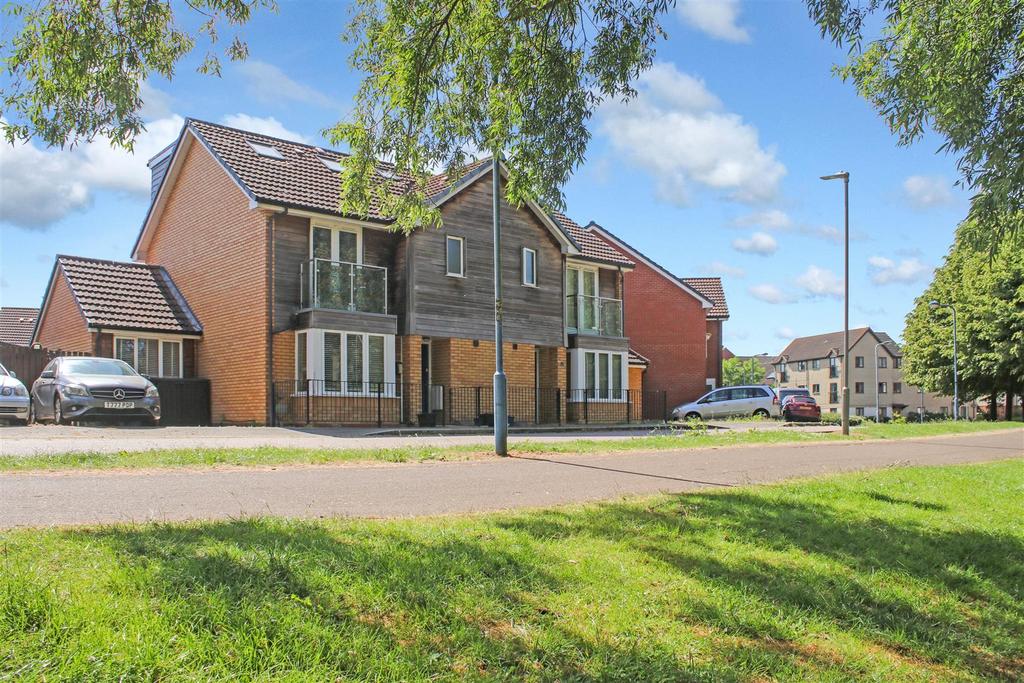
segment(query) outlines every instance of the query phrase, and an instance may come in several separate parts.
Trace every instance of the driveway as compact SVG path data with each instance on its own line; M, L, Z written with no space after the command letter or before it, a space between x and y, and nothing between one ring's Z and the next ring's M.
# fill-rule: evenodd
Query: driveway
M1024 429L978 434L893 441L851 442L650 452L609 455L490 459L480 461L370 466L284 467L267 469L0 475L0 527L62 525L166 520L221 519L266 515L306 518L337 516L388 517L479 512L616 498L627 495L727 487L848 471L907 465L965 463L1024 457Z
M465 433L421 436L404 429L402 435L376 436L378 429L251 427L172 427L58 426L37 424L25 427L7 427L0 429L0 455L11 456L81 452L110 452L170 449L211 448L244 448L260 446L325 449L364 448L387 448L413 444L443 446L493 443L493 436L484 430L474 434ZM646 428L558 431L542 430L531 434L517 433L509 436L512 443L522 440L552 442L580 439L616 439L651 434L651 427ZM783 428L780 422L721 423L722 428L734 431ZM801 427L799 428L833 431L836 427Z

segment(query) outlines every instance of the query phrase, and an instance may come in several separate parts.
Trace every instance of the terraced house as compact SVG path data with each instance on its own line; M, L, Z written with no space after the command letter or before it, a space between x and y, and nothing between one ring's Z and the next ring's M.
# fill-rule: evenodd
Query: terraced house
M359 219L339 214L339 152L189 119L177 140L151 161L153 199L132 252L133 263L106 265L103 285L107 298L120 301L120 315L178 324L182 358L175 371L210 379L212 421L227 423L486 423L493 417L491 388L494 365L493 252L491 229L491 163L475 162L459 178L433 177L430 201L440 208L444 227L399 234L379 211ZM648 360L631 351L623 327L623 276L635 268L634 261L591 230L534 205L514 206L502 202L505 352L510 417L517 422L622 421L662 416L665 399L644 401L643 376ZM130 321L121 320L122 332L100 347L91 339L82 300L72 282L54 278L39 329L85 351L110 350L139 367L139 348L151 338L140 329L132 345L117 346L116 337L132 338ZM163 286L141 301L127 276L138 277L141 268ZM391 191L402 192L406 182L382 163L376 179ZM179 342L166 328L158 339Z

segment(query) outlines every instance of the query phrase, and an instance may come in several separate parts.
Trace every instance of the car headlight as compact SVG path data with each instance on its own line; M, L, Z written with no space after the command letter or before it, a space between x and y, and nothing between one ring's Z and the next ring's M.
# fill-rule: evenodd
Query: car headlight
M19 384L14 386L14 391L13 392L15 396L28 397L29 393L26 387Z
M148 398L159 398L159 393L157 387L151 384L147 387L145 396Z
M62 393L67 396L76 396L87 397L90 395L88 391L84 386L72 384L62 385L61 389Z
M10 396L14 394L14 388L10 386L3 386L0 390L0 395L5 396Z

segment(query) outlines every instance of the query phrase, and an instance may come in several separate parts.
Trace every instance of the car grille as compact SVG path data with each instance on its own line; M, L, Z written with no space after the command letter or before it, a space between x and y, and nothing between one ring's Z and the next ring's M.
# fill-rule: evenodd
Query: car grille
M0 406L0 414L12 414L25 409L22 407L20 408L18 407Z
M121 400L114 397L114 392L118 387L105 387L101 388L93 388L89 390L90 394L94 397L99 398ZM129 388L123 388L122 390L124 393L123 399L128 400L145 398L145 389Z

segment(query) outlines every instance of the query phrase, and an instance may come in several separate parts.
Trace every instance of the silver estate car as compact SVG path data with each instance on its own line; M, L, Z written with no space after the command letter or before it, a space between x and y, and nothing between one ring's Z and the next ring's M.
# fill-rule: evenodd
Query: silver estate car
M9 421L15 421L27 424L30 418L30 400L28 391L24 385L13 372L9 371L0 363L0 420Z
M56 425L95 417L109 417L141 419L155 425L160 419L160 401L157 387L123 361L109 358L89 357L59 357L52 360L33 384L31 392L34 415L37 420L52 420Z
M779 416L779 401L773 389L765 385L750 385L718 388L710 391L695 401L678 406L672 412L673 418L678 420L687 419L700 419L704 420L720 418L751 416L768 418Z

